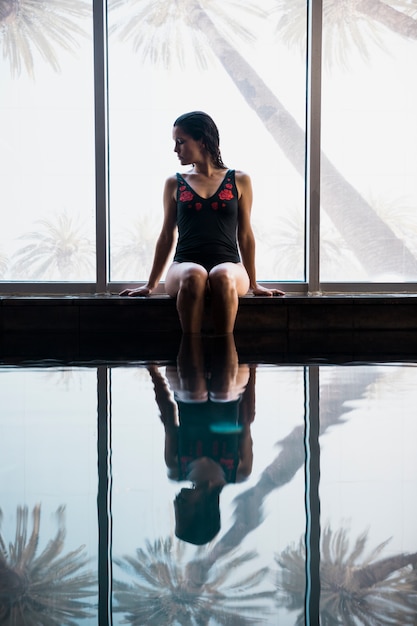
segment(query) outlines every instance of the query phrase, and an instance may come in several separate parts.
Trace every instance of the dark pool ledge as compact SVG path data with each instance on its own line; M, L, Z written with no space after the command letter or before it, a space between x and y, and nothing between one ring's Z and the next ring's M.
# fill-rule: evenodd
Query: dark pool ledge
M282 298L262 298L249 296L241 298L235 332L236 341L240 354L269 362L327 358L331 360L355 360L417 359L417 295L325 295L316 296L288 295ZM0 296L0 361L9 361L14 359L51 358L72 360L95 359L128 359L138 360L174 358L181 338L181 334L174 301L161 294L150 298L124 298L117 296ZM210 318L207 311L204 328L206 335L211 333Z

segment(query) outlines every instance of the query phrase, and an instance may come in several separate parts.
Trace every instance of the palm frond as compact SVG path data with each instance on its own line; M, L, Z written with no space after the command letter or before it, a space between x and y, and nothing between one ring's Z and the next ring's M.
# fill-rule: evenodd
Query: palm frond
M65 211L50 220L41 219L36 222L39 226L39 230L26 232L19 238L31 242L23 246L14 253L11 269L13 275L27 279L35 279L46 278L51 280L55 277L66 280L72 276L77 278L87 272L91 272L94 267L94 246L84 231L84 226L78 222L76 217L69 217Z
M79 619L90 616L91 603L82 599L93 596L96 578L90 571L79 571L86 567L88 561L83 546L65 555L61 555L64 545L65 529L64 508L60 507L56 513L58 528L55 538L50 540L44 550L37 556L40 533L41 505L36 505L32 512L32 530L28 540L28 507L17 507L16 535L14 541L8 545L0 532L0 565L2 569L0 607L0 616L7 615L7 624L24 624L30 626L41 624L45 626L69 626L77 623ZM0 511L0 525L3 519Z
M324 65L330 70L334 67L346 70L350 68L353 55L358 54L366 63L370 60L372 48L377 48L388 53L384 36L387 26L400 35L407 35L403 25L403 14L407 15L411 18L417 14L415 3L404 0L392 0L388 3L382 2L374 2L383 8L386 3L391 18L384 24L382 20L377 20L375 13L366 9L369 3L350 0L337 2L333 0L323 0L323 57ZM278 14L276 33L278 37L286 44L288 48L295 49L305 55L306 41L306 18L307 4L305 0L277 0L273 12Z
M141 548L136 551L135 558L130 555L116 561L125 573L132 573L131 583L114 581L116 611L125 613L127 623L156 625L161 623L200 624L207 624L214 619L217 624L231 625L234 619L243 626L262 622L266 609L265 601L271 600L271 590L259 588L267 578L268 568L264 568L246 575L226 585L228 578L244 565L249 564L257 555L252 552L234 556L227 562L216 562L216 571L200 571L198 560L186 562L184 542L174 541L171 537L157 539L154 543L147 541L145 549ZM201 556L201 548L197 554Z
M88 36L86 32L80 25L80 21L91 16L91 4L83 0L3 0L3 6L0 10L0 43L3 49L3 57L9 61L12 76L19 76L24 68L30 76L34 78L35 58L34 51L57 72L60 68L54 44L67 51L72 51L78 47L80 39Z
M149 272L149 263L153 256L153 252L160 227L160 223L155 219L149 216L143 216L127 227L119 233L115 235L112 250L112 258L111 262L112 278L120 277L124 280L138 277L140 278L146 276Z
M361 624L373 624L388 625L411 623L410 619L417 609L417 554L402 554L384 558L379 558L389 540L382 542L365 557L364 553L368 536L368 531L359 535L350 551L347 528L341 528L334 531L327 525L322 531L321 542L320 580L321 584L320 611L322 624L342 624L346 626ZM275 557L279 568L277 580L277 603L291 610L301 610L304 603L305 573L305 547L302 538L297 546L291 546Z
M254 40L253 32L246 26L248 19L266 19L267 13L254 2L236 2L232 0L226 3L201 0L198 4L185 0L115 0L110 1L110 35L116 37L119 41L130 43L134 52L141 55L142 62L149 61L167 68L177 63L182 68L189 62L196 63L199 68L204 70L214 58L214 54L203 30L198 28L199 21L195 16L196 12L201 11L207 14L221 34L229 39L234 38L250 42Z

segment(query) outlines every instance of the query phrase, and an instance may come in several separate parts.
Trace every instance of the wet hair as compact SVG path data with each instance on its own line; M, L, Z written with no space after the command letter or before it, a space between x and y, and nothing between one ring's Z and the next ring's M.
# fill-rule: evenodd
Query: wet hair
M180 539L186 542L196 545L202 545L208 543L216 536L220 529L220 520L219 497L221 488L214 488L207 490L198 490L183 488L174 500L174 505L176 522L175 529L175 535Z
M206 148L212 159L214 165L219 168L226 168L221 156L219 145L220 141L218 128L212 118L207 114L201 111L193 111L180 116L175 120L174 125L179 127L187 134L197 141L202 140Z

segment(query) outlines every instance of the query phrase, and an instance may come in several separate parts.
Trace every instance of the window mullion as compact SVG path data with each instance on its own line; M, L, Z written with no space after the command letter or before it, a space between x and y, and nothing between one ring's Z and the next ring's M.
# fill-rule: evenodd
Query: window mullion
M98 527L98 556L99 590L98 604L99 622L100 626L107 626L112 623L112 499L111 436L111 373L109 368L102 366L97 368L97 438L98 442L97 449L98 486L97 501Z
M320 264L320 162L321 140L321 57L322 25L322 0L309 0L307 4L308 15L307 20L307 88L306 111L306 278L309 293L320 293L320 278L319 274Z
M306 369L305 386L305 436L304 441L306 457L305 464L305 497L306 519L305 545L306 555L306 582L305 605L305 624L309 626L320 622L320 592L321 588L320 575L320 500L319 493L320 471L320 448L319 444L320 426L319 397L319 366L311 365Z
M108 205L109 201L108 184L108 66L107 39L107 0L93 0L94 40L94 78L95 100L95 177L96 199L96 293L103 293L107 291L108 277Z

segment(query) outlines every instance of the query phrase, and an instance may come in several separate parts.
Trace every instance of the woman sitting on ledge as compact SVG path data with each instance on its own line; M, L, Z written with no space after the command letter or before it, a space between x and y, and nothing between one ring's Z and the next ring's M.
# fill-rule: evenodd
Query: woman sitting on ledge
M238 307L238 297L246 294L250 289L255 296L280 296L285 294L277 289L267 289L257 284L255 268L255 241L250 221L252 201L252 189L250 177L242 172L229 169L223 163L219 147L219 132L212 118L203 112L195 111L181 116L174 122L173 135L176 153L182 165L192 165L188 173L174 175L166 180L164 191L164 220L156 246L152 268L147 284L135 289L126 289L119 295L136 296L149 296L157 287L174 244L176 227L178 230L178 240L173 262L166 275L165 288L168 295L175 298L181 326L184 333L201 333L201 328L205 296L208 290L211 296L213 321L216 334L233 333Z

